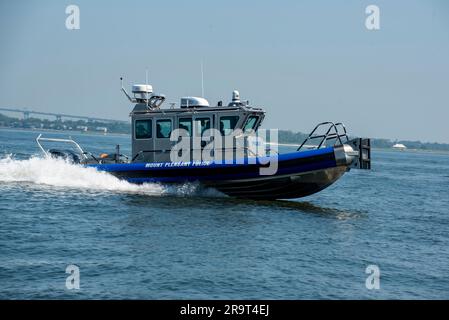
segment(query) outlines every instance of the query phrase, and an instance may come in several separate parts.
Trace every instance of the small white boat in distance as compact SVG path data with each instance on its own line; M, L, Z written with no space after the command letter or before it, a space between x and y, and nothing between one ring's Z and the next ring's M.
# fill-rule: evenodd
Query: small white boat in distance
M396 150L400 150L402 151L407 149L407 147L403 144L397 143L393 145L392 148Z

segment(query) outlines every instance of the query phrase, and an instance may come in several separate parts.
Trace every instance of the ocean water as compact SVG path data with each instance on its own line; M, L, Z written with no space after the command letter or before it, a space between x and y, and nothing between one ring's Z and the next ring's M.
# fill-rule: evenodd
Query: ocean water
M373 150L373 169L369 171L352 170L334 185L315 195L291 201L253 201L231 199L212 189L205 189L196 184L172 186L158 184L132 185L102 173L42 157L34 140L39 132L0 129L0 299L15 299L286 299L449 299L449 154ZM123 152L130 153L128 136L110 135L71 134L86 149L95 153L114 150L115 144L120 144ZM80 290L66 288L66 267L72 264L79 266ZM375 264L380 270L379 289L368 289L366 267ZM67 137L67 133L49 133L45 136Z

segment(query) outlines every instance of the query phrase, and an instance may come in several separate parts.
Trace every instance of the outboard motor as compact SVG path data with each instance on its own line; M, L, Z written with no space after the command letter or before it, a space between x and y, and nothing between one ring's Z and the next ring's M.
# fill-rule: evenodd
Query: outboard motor
M80 163L80 159L79 155L74 152L70 150L62 149L52 149L48 150L48 154L53 158L56 158L65 160L71 163L78 164Z

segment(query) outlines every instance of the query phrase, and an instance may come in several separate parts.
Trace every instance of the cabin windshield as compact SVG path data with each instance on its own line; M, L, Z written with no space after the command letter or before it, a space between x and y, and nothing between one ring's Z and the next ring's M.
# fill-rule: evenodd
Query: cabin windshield
M245 124L243 130L246 133L251 132L249 131L255 130L255 127L259 117L257 116L249 116L248 119Z
M233 130L234 130L239 119L239 116L225 116L220 118L220 131L222 135L227 135L231 134Z

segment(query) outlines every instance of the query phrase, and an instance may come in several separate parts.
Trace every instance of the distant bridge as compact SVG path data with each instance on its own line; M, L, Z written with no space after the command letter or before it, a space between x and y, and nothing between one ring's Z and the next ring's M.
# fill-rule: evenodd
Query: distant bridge
M10 108L1 108L0 106L0 111L5 111L9 112L22 113L25 120L29 118L31 114L47 116L55 116L57 121L62 121L62 118L67 118L83 120L91 121L95 121L109 123L128 123L127 121L121 120L117 120L100 118L84 116L70 115L68 114L58 113L42 112L22 109Z

